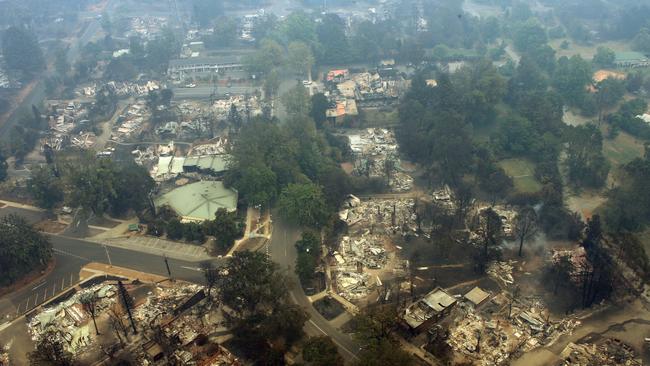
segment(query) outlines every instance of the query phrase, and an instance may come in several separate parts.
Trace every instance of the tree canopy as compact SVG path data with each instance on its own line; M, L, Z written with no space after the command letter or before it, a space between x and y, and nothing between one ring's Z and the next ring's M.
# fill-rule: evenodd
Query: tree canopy
M9 69L19 70L28 75L35 74L45 69L45 59L34 34L26 28L14 26L6 29L3 35L2 51L6 64Z
M31 271L37 269L41 269L45 267L52 256L52 246L48 239L30 225L21 217L14 215L10 215L0 219L0 285L5 286L13 283L17 280Z

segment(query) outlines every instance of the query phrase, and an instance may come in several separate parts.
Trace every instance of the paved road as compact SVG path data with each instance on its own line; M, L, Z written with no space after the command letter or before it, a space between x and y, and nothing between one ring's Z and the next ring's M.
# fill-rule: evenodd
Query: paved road
M164 276L168 275L163 257L159 255L148 254L120 248L108 247L78 239L60 236L50 236L52 242L56 264L54 270L36 284L25 287L0 299L0 319L10 319L23 313L68 288L79 280L79 271L86 263L95 262L109 264L109 258L113 265ZM198 283L203 283L203 275L196 262L190 262L172 259L168 259L169 267L173 278ZM218 265L224 260L214 260L214 264Z
M284 268L289 268L288 273L291 281L290 288L290 296L295 303L304 307L310 317L305 326L305 330L308 335L315 336L326 335L330 336L337 345L340 353L346 360L351 361L356 360L359 349L359 345L349 336L345 334L329 323L321 314L317 312L308 299L298 281L298 277L293 270L293 266L297 254L294 244L299 238L300 230L287 227L278 222L274 222L273 235L269 245L269 253L274 261Z

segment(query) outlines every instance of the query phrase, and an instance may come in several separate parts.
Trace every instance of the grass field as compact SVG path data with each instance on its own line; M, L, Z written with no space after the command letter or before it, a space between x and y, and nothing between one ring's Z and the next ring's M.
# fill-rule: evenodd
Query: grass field
M564 38L560 39L550 40L549 45L557 52L556 56L559 57L565 56L570 57L574 55L581 55L581 57L588 60L592 59L596 52L597 48L601 46L609 48L617 52L626 51L630 51L630 46L628 42L619 42L611 41L599 43L591 45L581 45L576 43L570 39ZM560 48L561 43L565 40L569 42L569 47L565 50Z
M534 176L535 164L525 159L506 159L499 162L499 166L501 166L510 177L512 177L516 189L520 192L527 192L525 193L537 192L542 189L542 185L538 182Z
M399 117L397 109L387 112L382 111L378 109L372 109L364 109L362 114L361 127L365 128L376 127L391 127L396 125L399 121Z
M644 153L644 144L634 137L622 131L616 138L612 140L605 138L603 141L603 153L607 160L615 167L629 162L638 157L642 157Z

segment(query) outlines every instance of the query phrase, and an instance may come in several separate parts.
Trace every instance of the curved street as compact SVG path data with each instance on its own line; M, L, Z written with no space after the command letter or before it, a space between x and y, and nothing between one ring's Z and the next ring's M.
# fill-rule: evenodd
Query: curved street
M348 361L356 360L359 347L355 340L332 325L313 307L299 283L298 277L294 272L293 268L297 254L294 244L299 238L301 233L300 229L288 226L276 221L274 222L273 233L269 245L269 253L272 260L280 265L283 269L287 269L288 275L290 279L290 297L297 304L302 306L307 312L310 318L305 325L305 332L311 336L328 335L339 348L339 353Z

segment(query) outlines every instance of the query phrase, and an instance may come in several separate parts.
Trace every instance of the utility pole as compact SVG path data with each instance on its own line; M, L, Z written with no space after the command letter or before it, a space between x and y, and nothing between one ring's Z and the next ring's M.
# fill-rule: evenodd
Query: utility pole
M165 254L164 257L164 261L166 266L167 274L168 272L168 276L173 282L173 280L170 269L168 261L168 259Z
M103 247L104 247L108 262L109 262L109 265L112 269L112 262L110 257L109 252L106 245L104 243Z

